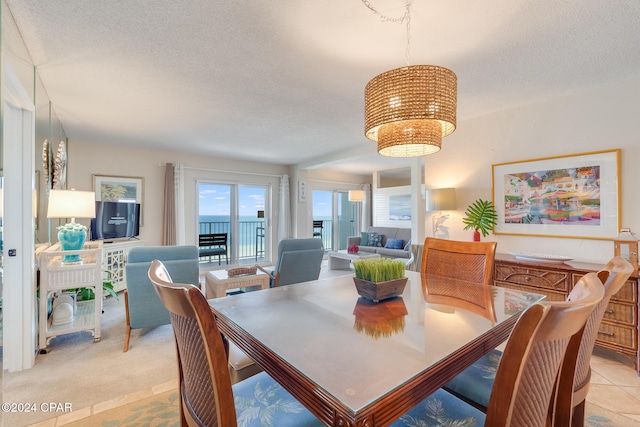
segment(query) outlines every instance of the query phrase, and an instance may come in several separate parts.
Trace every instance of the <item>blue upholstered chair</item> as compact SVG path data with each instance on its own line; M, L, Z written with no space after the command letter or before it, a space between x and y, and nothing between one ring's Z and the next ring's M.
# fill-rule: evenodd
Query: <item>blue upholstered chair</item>
M171 275L181 283L186 283L199 286L199 259L198 246L187 245L183 246L146 246L132 248L129 252L126 267L126 274L127 288L124 292L126 319L126 332L123 352L128 352L131 329L137 329L154 327L169 324L170 320L169 314L160 301L148 277L148 270L153 260L157 259L162 261Z
M227 367L227 357L224 344L211 308L198 288L185 284L174 283L161 262L154 260L148 273L160 299L171 315L178 356L178 372L180 396L180 423L184 426L233 426L240 425L250 427L265 426L306 426L323 426L320 421L266 373L262 372L232 386Z
M321 239L313 238L307 238L293 239L283 239L278 243L277 258L274 270L272 272L260 267L260 269L271 276L271 287L281 286L313 280L317 280L319 276L324 252L323 244Z
M557 407L554 413L556 420L556 425L564 425L583 426L585 400L588 392L590 380L590 361L599 327L610 299L620 290L633 271L633 267L627 261L620 257L613 257L597 275L604 284L604 297L591 314L585 326L583 333L575 338L570 345L575 348L563 363L559 386ZM446 385L445 389L470 402L482 408L487 408L495 377L502 355L501 351L494 349L463 372ZM575 299L579 288L568 296L568 300Z

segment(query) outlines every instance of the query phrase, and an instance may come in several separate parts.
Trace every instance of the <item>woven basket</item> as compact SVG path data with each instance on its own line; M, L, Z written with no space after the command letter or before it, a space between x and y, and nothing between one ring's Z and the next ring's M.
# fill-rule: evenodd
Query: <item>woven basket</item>
M401 295L405 288L408 278L404 277L399 279L376 283L354 277L353 279L357 290L358 294L363 297L373 301L379 301Z
M240 267L229 269L227 271L229 277L244 275L255 275L257 272L257 267L255 266L253 267Z

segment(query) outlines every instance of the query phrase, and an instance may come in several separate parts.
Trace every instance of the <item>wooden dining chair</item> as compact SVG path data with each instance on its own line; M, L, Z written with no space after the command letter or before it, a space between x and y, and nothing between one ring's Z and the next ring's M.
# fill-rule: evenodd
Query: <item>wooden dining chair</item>
M604 297L592 313L586 323L581 339L575 335L568 346L574 350L568 352L563 364L558 385L557 400L554 412L555 426L584 426L585 404L591 378L590 362L601 321L606 313L610 298L619 291L633 272L633 266L623 258L617 256L612 259L597 273L604 286ZM615 318L615 311L609 315Z
M611 296L616 294L624 284L634 269L627 261L619 257L614 257L597 275L604 287L604 295L603 299L594 310L587 321L583 332L574 336L568 347L559 384L558 399L553 416L556 420L556 425L569 425L568 419L573 411L573 425L583 425L584 419L584 404L590 381L590 361L600 323L604 315ZM489 398L495 377L502 355L500 350L494 349L460 374L444 387L448 391L484 410L488 406ZM574 288L567 300L575 299L582 288Z
M421 402L391 425L395 427L404 426L426 425L422 420L430 419L440 425L452 425L521 426L544 427L547 422L558 374L571 337L582 330L590 314L602 299L605 292L596 273L588 273L576 286L580 291L574 301L535 303L520 316L507 342L491 391L486 414L450 393L441 389Z
M213 313L204 296L197 287L186 284L174 284L161 261L153 260L148 275L163 304L170 313L177 350L180 397L180 417L182 426L233 427L240 423L244 426L262 426L264 421L273 426L322 426L321 422L274 380L264 372L255 375L232 386L227 368L227 353Z
M425 238L422 256L421 272L425 274L461 279L468 281L489 285L493 285L495 253L497 242L468 242L430 238Z

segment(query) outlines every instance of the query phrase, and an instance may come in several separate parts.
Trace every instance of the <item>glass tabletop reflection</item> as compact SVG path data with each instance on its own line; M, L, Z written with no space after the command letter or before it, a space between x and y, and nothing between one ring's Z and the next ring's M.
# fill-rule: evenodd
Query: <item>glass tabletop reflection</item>
M350 275L214 299L209 301L217 316L221 316L277 355L319 388L330 394L355 413L443 360L448 358L470 343L480 339L501 324L542 299L541 295L424 275L407 270L408 282L401 296L378 302L371 301L359 296Z

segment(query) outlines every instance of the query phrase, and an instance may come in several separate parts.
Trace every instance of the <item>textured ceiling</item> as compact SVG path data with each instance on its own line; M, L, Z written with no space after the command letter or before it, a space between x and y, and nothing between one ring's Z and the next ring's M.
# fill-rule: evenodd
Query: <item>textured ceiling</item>
M382 21L359 0L281 0L277 1L145 0L6 0L69 139L160 148L286 164L320 165L362 173L407 164L375 155L375 145L363 136L363 90L369 79L386 70L406 65L406 29L403 25ZM413 0L411 10L410 64L442 64L458 75L458 122L487 113L639 75L640 56L640 0L485 0ZM402 15L404 0L368 0L383 14L392 18Z

